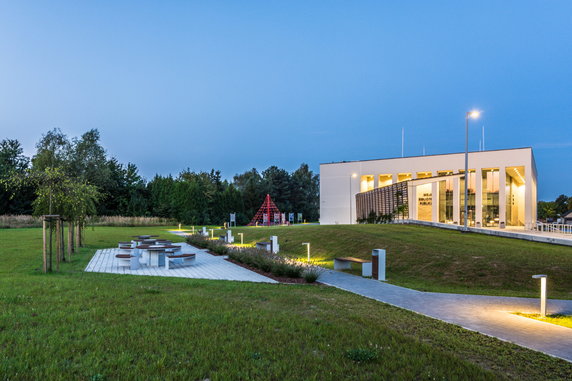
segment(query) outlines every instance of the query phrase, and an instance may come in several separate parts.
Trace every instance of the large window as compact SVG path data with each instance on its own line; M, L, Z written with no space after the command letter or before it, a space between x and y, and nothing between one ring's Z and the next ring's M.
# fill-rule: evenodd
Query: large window
M469 170L468 193L468 226L475 226L475 201L476 177L475 170ZM459 224L464 225L465 211L465 178L461 176L460 181L460 220ZM464 174L464 170L460 170L459 173Z
M444 223L453 223L453 178L449 178L445 180L439 181L439 222Z
M398 182L407 181L412 179L412 174L410 173L398 173Z
M499 169L482 169L482 224L486 227L494 227L499 225Z
M510 226L523 226L525 217L524 212L525 175L525 171L523 166L516 167L506 167L506 224Z
M372 175L365 175L361 176L360 188L360 192L365 192L374 189L374 176Z
M424 184L416 187L417 193L417 219L424 221L432 221L432 184Z
M382 187L390 185L392 185L393 181L392 178L392 174L380 174L378 178L379 182L378 183L378 187Z
M428 171L424 172L417 172L416 177L418 179L428 178L432 177L432 172Z

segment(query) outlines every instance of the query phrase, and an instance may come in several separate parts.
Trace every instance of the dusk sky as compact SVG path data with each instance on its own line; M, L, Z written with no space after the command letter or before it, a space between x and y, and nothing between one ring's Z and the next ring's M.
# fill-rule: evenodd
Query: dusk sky
M532 146L538 167L539 199L550 200L562 193L572 196L572 0L507 1L456 1L281 1L192 1L0 2L0 138L19 139L29 156L43 133L56 126L72 138L94 127L100 130L104 148L123 163L134 162L147 179L156 174L176 174L188 167L192 170L220 169L226 179L253 167L262 170L273 164L292 171L305 161L317 172L322 162L395 157L401 155L401 128L405 129L405 155L448 153L464 151L464 115L473 107L484 111L481 119L471 123L470 149L478 150L483 125L487 150Z

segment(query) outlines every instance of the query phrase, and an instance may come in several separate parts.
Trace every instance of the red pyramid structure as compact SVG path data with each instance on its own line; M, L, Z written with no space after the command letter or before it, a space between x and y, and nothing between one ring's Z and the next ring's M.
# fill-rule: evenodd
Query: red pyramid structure
M262 205L251 221L247 226L260 225L268 225L266 226L274 225L276 220L279 225L281 215L279 210L274 203L268 193ZM267 217L266 222L264 219L264 215L268 216Z

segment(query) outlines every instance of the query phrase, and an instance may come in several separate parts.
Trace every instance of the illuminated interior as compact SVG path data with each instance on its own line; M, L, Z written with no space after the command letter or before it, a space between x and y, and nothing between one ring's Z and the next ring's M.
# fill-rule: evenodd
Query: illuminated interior
M515 167L506 167L506 224L509 226L523 226L525 217L524 212L524 207L525 203L524 199L525 189L525 171L523 166L519 166Z
M482 169L482 225L485 227L495 227L499 226L499 168L493 168L491 169Z
M417 172L416 177L417 175L417 179L429 178L432 177L432 172Z
M390 185L392 185L393 182L391 174L380 174L378 178L378 187L382 187Z
M374 176L372 175L362 175L361 178L360 187L360 191L363 192L367 191L375 189L374 188Z
M407 181L412 179L412 174L410 173L398 173L398 182Z
M475 208L476 196L475 192L476 188L476 174L474 169L469 169L468 196L468 226L475 226ZM464 225L465 221L465 181L464 177L460 177L460 186L459 190L460 194L460 219L459 224ZM463 174L466 172L463 170L459 170L459 173Z
M432 184L424 184L416 187L417 205L417 219L424 221L432 221Z
M444 223L454 223L453 210L453 188L454 186L452 177L445 180L439 181L439 222Z

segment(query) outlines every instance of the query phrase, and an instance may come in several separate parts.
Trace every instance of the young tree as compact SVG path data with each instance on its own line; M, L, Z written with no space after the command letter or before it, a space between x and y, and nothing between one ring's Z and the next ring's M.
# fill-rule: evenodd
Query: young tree
M42 136L42 137L36 146L37 151L32 160L32 168L37 171L42 171L47 168L62 168L66 171L69 167L69 159L71 147L71 144L66 135L61 132L61 130L55 128Z
M29 163L29 158L23 155L23 150L18 140L5 139L0 142L0 180L6 181L15 174L21 175L28 169ZM31 204L34 197L33 188L29 186L21 187L16 193L10 190L0 186L0 214L30 214L32 210Z

